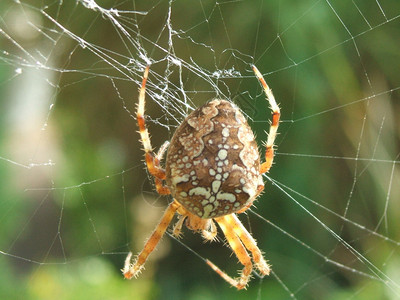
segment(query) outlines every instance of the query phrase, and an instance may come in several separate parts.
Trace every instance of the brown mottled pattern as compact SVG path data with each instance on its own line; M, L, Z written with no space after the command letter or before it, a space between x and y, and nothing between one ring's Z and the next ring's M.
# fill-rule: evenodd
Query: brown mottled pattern
M190 212L204 219L218 217L236 212L252 203L263 188L263 182L260 173L260 158L257 145L252 131L240 110L230 101L215 99L198 108L189 115L176 130L170 144L166 160L166 183L171 192L172 196Z

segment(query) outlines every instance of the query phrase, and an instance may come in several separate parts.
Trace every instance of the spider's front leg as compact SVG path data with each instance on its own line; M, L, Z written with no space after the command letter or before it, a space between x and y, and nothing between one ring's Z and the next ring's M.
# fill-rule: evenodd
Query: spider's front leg
M250 257L247 250L251 252L254 265L258 270L262 276L270 274L270 267L265 260L255 241L241 223L235 214L231 214L215 219L218 224L221 228L230 246L240 262L244 267L239 278L235 279L228 275L209 260L206 261L209 266L226 281L233 286L240 290L241 289L246 288L248 282L250 278L253 267Z
M236 234L231 225L227 222L225 215L224 217L216 218L215 220L218 224L223 232L231 248L237 257L239 261L244 267L238 279L234 279L221 270L211 262L207 260L207 264L215 271L224 279L233 286L240 290L246 287L250 279L253 266L251 260L251 258L247 252L240 239Z
M155 248L164 234L174 216L176 211L180 205L175 201L169 205L159 223L146 243L143 249L131 264L131 260L132 254L131 251L126 258L124 268L120 271L122 271L126 279L130 279L133 277L137 277L142 269L144 268L144 265L148 257Z
M233 230L247 249L251 252L255 267L256 267L262 276L269 275L271 269L264 258L261 251L259 249L255 240L243 225L238 218L236 214L232 214L224 217L226 222L232 226Z

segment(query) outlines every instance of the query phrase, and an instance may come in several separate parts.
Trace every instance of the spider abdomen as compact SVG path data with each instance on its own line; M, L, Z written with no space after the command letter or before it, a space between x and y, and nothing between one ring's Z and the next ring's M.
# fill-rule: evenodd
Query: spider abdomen
M249 206L263 189L263 183L260 171L260 157L254 135L244 116L234 104L225 100L215 99L193 111L182 123L175 132L170 143L166 160L166 183L173 197L190 212L204 219L217 217L233 213Z

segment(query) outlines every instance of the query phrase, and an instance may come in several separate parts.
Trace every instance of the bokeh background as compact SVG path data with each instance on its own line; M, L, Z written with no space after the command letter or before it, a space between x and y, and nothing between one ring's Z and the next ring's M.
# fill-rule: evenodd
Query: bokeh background
M266 1L123 1L2 0L0 7L0 299L378 299L398 299L400 295L400 209L399 205L400 123L400 3L395 0L340 1L336 0ZM153 146L157 149L171 137L177 125L194 108L215 97L229 98L242 108L257 135L261 150L271 115L261 89L251 70L253 62L261 70L280 104L282 116L277 143L275 164L266 178L266 190L250 213L239 216L273 266L274 274L264 279L254 277L246 291L236 291L211 271L201 258L208 258L233 276L241 267L222 239L217 243L203 243L200 236L186 230L180 244L167 235L152 255L140 277L131 281L124 280L120 271L127 253L140 251L171 198L156 195L152 181L145 168L134 115L139 85L146 60L152 60L146 107Z

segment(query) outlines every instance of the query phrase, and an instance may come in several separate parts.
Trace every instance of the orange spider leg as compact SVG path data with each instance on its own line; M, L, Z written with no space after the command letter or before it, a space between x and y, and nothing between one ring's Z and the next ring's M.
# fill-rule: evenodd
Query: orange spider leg
M253 65L252 67L255 74L259 80L263 88L270 105L272 112L272 120L270 125L270 129L268 134L268 138L266 144L265 162L261 164L260 171L261 174L268 172L272 165L274 157L274 142L276 137L279 124L280 114L280 109L277 104L271 89L270 89L259 70Z
M164 143L164 144L160 149L156 157L153 152L149 135L148 131L146 127L144 114L145 104L145 96L146 84L148 76L149 70L149 66L147 66L144 73L142 83L139 94L139 102L137 108L137 120L139 128L139 132L141 137L141 141L143 145L145 153L145 159L147 167L151 175L155 176L155 183L158 194L170 194L169 189L162 184L162 180L164 180L166 176L165 171L160 165L160 161L166 150L168 146L168 143Z
M124 267L122 271L126 279L130 279L135 276L136 277L144 267L145 262L150 254L155 248L164 234L174 216L176 211L180 205L174 200L167 208L164 214L159 223L146 243L143 249L136 258L132 264L131 261L132 253L130 252L126 258Z
M212 241L216 240L217 232L217 228L215 224L214 223L213 219L209 219L209 221L206 225L204 229L202 231L202 235L206 242L208 241Z
M154 159L154 164L156 168L161 168L160 165L160 161L162 160L163 156L169 145L169 141L166 141L161 147L157 153ZM163 183L162 179L157 178L159 177L154 177L155 179L155 185L157 192L161 195L166 195L171 193L168 187L164 186Z
M186 216L181 214L178 220L173 227L172 232L173 236L177 237L175 238L180 238L182 234L182 227L186 218Z
M270 266L268 265L256 243L255 239L254 239L243 225L238 218L236 214L226 215L225 218L226 220L233 229L248 250L252 253L252 257L256 267L262 275L269 275L270 271Z
M185 220L187 221L186 226L190 229L194 231L201 231L203 238L207 241L215 241L217 234L217 228L212 219L202 219L194 215L189 212L182 206L180 206L177 211L180 216L173 228L172 233L175 237L179 238L181 235L181 231Z
M244 267L239 278L238 279L234 279L221 270L210 261L208 259L206 263L224 279L233 286L234 286L238 289L242 289L245 288L250 278L252 270L252 264L251 259L245 248L237 235L234 231L226 215L215 219L218 224L222 230L230 246L240 262Z
M214 271L227 282L232 286L233 286L239 289L241 289L237 287L238 281L234 279L228 275L213 263L210 260L206 259L206 262L212 269Z
M137 120L142 143L144 148L145 154L145 158L148 170L154 176L160 179L165 179L165 171L155 163L155 159L152 148L148 131L145 124L144 110L145 106L145 94L146 84L148 76L149 70L149 66L147 66L144 73L139 95L139 101L137 109Z

